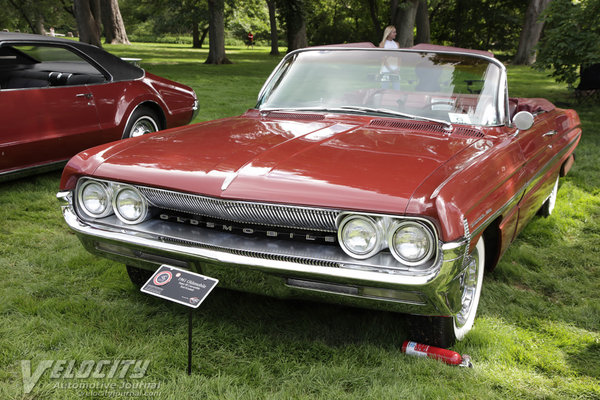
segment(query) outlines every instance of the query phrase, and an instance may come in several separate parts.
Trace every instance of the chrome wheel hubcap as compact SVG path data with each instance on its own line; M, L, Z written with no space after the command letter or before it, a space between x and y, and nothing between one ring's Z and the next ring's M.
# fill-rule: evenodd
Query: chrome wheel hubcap
M455 318L456 327L462 327L467 322L476 302L477 291L478 287L479 269L479 253L477 247L471 255L471 259L463 277L463 281L462 286L463 290L461 300L462 305L461 309Z
M147 117L142 117L136 121L132 127L130 137L136 137L144 135L148 133L154 132L158 130L158 129L155 123L151 118Z

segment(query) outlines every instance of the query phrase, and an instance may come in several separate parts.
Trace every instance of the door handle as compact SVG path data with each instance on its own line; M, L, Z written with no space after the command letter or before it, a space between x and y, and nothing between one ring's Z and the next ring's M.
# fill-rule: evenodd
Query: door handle
M87 99L92 99L93 97L94 96L90 93L80 93L75 95L79 98L83 97Z
M555 130L551 130L542 135L544 137L553 136L557 134L558 132Z

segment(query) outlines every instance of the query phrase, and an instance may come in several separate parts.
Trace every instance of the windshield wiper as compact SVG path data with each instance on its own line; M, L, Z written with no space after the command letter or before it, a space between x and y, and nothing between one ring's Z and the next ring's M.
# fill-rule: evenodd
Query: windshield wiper
M268 108L260 109L260 112L285 111L302 111L325 112L347 112L349 111L361 113L373 113L397 116L412 119L438 123L446 126L448 131L452 131L453 126L450 122L443 120L420 116L387 109L365 107L353 106L342 106L338 107L301 107L279 108Z
M450 122L443 120L426 117L405 113L387 109L373 108L368 107L348 106L342 106L338 108L342 110L364 112L368 112L384 114L398 116L413 119L420 120L442 124L446 126L448 130L452 130L453 126Z
M263 108L258 110L261 112L272 112L283 111L287 112L294 111L301 111L324 112L345 112L350 111L344 107L291 107L289 108ZM369 112L365 110L357 109L355 110L349 110L351 111L355 111L363 113Z

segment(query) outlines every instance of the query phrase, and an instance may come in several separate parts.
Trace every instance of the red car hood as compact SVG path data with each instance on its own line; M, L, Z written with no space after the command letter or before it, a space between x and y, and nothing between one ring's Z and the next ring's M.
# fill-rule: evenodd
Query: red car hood
M137 139L138 143L132 146L130 141L125 141L105 153L111 155L103 159L94 174L99 177L223 198L279 203L287 203L359 210L376 210L382 212L403 213L413 192L434 170L473 143L476 139L408 130L372 127L368 125L370 119L350 120L297 121L264 119L248 115L173 129Z

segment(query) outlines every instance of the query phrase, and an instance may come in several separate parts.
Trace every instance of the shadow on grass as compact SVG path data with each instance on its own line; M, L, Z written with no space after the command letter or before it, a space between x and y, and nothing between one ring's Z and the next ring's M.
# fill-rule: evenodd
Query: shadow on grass
M267 348L285 343L291 346L295 343L303 343L308 348L320 342L330 348L346 347L352 345L369 345L383 349L400 351L404 340L408 339L406 328L406 317L400 314L362 309L300 300L280 299L241 292L221 288L217 288L194 314L196 318L210 321L211 325L218 325L231 330L230 336L238 336L242 338L259 338ZM181 319L187 317L187 309L173 304L165 304L161 299L149 299L149 305L167 308Z

